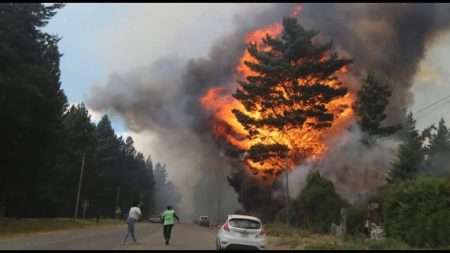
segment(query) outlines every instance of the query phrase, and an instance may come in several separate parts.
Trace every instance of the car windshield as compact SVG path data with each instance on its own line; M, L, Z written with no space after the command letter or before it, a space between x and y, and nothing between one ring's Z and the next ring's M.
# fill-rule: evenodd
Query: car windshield
M234 218L236 219L231 219L229 220L229 224L233 227L248 229L258 229L261 227L261 223L255 220L243 219L238 219Z

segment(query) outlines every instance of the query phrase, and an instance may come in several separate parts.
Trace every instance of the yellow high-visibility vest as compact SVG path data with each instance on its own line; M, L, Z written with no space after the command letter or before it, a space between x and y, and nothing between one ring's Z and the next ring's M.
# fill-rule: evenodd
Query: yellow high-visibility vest
M163 213L164 224L162 225L173 225L174 223L174 215L175 211L173 210L165 210Z

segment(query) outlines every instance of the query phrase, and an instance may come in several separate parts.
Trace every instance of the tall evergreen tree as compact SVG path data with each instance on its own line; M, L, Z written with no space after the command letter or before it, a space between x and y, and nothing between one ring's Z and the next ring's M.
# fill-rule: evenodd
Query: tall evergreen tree
M121 155L120 148L120 144L112 127L108 116L104 115L97 125L97 130L99 143L97 153L98 151L98 159L95 176L91 182L90 193L91 209L93 212L100 211L105 215L110 216L114 215L117 191L117 187L120 187L119 176L120 178L120 161L119 156Z
M232 96L242 103L246 110L258 116L249 115L243 111L236 109L232 111L238 120L248 132L248 140L257 138L262 141L250 147L247 151L249 159L256 164L266 164L264 172L270 175L280 172L285 166L283 158L287 152L293 149L301 151L301 159L308 157L311 151L306 149L302 150L297 144L299 136L290 136L289 131L293 129L307 128L313 130L322 130L331 127L335 113L341 112L345 106L339 107L333 112L326 106L329 102L347 95L347 90L336 78L334 73L353 61L348 59L338 58L337 54L328 52L332 47L333 43L320 44L311 41L319 32L315 30L306 30L293 18L283 18L283 30L281 36L274 38L267 34L261 46L251 42L247 51L256 61L244 63L256 74L247 77L245 81L238 81L240 86ZM265 138L263 131L275 132L289 143L280 143L276 140Z
M450 134L448 129L445 124L445 119L441 118L437 129L436 133L431 135L430 144L428 147L429 152L430 156L443 151L448 151L450 147Z
M131 136L128 136L125 142L125 153L129 160L132 161L135 157L137 154L136 150L134 146L134 141Z
M63 5L62 4L44 5L40 3L0 3L0 133L0 142L4 148L0 157L0 206L6 206L6 215L28 216L36 214L30 210L40 209L43 205L37 205L37 196L45 191L45 186L52 183L51 169L55 167L58 148L61 144L58 134L62 124L62 118L67 106L66 96L60 86L60 72L59 65L60 55L57 44L60 38L56 36L40 31Z
M120 179L121 189L121 193L122 203L128 208L131 203L135 201L140 201L141 205L143 203L145 184L146 173L144 156L140 153L136 151L132 137L127 137L125 143L121 137L120 139L122 156L121 154L121 175Z
M177 206L181 201L181 195L178 188L174 184L174 183L169 180L167 180L168 174L167 175L166 164L162 165L158 162L155 166L154 177L154 183L155 181L154 190L154 196L156 211L160 212L165 209L166 205L172 205L175 210Z
M149 204L149 213L153 213L157 210L155 210L154 197L154 184L155 186L154 178L153 165L150 154L147 158L146 162L147 178L148 183L146 195L147 200Z
M358 123L364 133L366 133L370 136L389 136L402 128L401 124L386 126L382 126L383 121L387 118L387 114L385 112L386 108L389 103L389 98L391 95L391 90L389 85L378 77L373 72L369 72L363 82L363 84L357 94L357 101L352 106L353 109L358 119Z
M428 144L425 148L425 152L427 156L425 169L424 172L433 174L450 173L450 134L449 130L446 126L443 118L442 117L437 128L433 125L424 130L422 135L428 140Z
M166 165L162 165L158 162L155 166L154 175L154 193L155 207L156 211L160 212L164 209L165 199L165 186L167 179L167 173L166 168L165 170Z
M55 215L72 216L75 208L75 204L77 195L78 185L83 156L85 156L84 171L83 177L85 182L81 197L82 200L86 198L86 184L92 177L94 169L96 165L96 150L98 143L96 127L90 120L89 112L83 103L78 105L72 105L64 116L63 128L64 144L62 145L64 148L59 156L59 162L58 171L52 176L55 180L54 187L48 188L57 193L58 199L57 205L53 208L59 213Z
M137 152L135 159L135 176L137 184L137 192L136 192L139 197L139 200L141 204L141 210L143 213L143 217L147 217L149 210L149 200L148 198L150 186L147 176L147 171L145 159L143 154L139 152Z
M411 112L410 113L407 119L407 123L406 142L400 145L398 151L397 160L392 163L392 168L389 174L388 182L392 183L409 179L416 175L420 169L424 160L424 155L422 147L422 138L415 126L416 122Z

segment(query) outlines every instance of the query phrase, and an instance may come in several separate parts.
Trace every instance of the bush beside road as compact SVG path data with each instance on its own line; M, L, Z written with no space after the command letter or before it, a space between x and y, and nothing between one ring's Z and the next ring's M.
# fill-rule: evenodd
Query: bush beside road
M284 224L266 224L267 232L267 248L271 250L386 250L390 249L395 250L405 250L412 249L412 247L399 240L388 238L381 240L370 240L361 234L353 236L348 236L340 237L329 234L322 234L314 233L308 230L292 227L288 227Z

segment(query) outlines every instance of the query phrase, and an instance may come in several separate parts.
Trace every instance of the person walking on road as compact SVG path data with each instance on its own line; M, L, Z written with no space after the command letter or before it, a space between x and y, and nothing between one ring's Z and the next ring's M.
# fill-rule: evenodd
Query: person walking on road
M138 201L134 201L129 211L127 221L128 226L127 231L124 238L123 243L126 244L127 239L130 233L134 243L137 243L134 233L134 225L135 221L140 219L142 215L139 207L139 203Z
M113 219L120 219L121 217L121 208L119 207L117 207L115 213L115 218Z
M165 211L162 214L163 228L164 226L163 232L165 240L166 245L169 245L169 243L171 235L172 228L174 224L174 218L176 218L180 223L180 220L177 215L176 215L174 210L171 209L173 208L169 205Z

